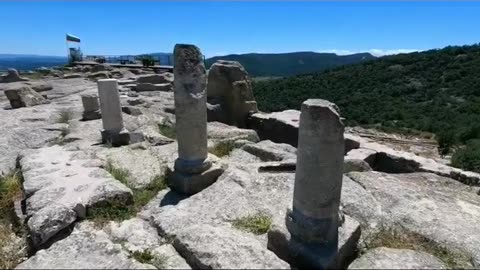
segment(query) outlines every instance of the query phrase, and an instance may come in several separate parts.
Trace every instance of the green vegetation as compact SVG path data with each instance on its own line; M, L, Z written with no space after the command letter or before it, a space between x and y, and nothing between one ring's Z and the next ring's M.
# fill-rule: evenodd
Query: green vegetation
M449 269L463 269L470 268L471 258L464 254L451 251L419 234L391 229L382 229L377 233L366 240L366 248L371 249L380 247L384 247L398 249L409 249L429 253L443 261Z
M74 112L69 109L63 109L58 112L58 117L57 115L56 123L63 123L68 124L68 122L74 118Z
M15 201L21 197L23 192L22 189L22 175L20 171L17 170L15 171L0 177L0 220L7 219L11 213Z
M112 175L115 179L128 186L129 185L128 180L130 173L128 170L120 168L118 168L115 166L114 166L112 161L111 160L107 160L106 165L105 163L104 169Z
M345 55L341 56L331 53L299 52L291 53L268 54L254 53L247 54L219 56L210 58L205 60L207 68L218 60L223 60L236 61L240 62L251 76L288 76L322 71L327 69L349 64L375 59L375 57L368 53L362 53L350 55Z
M8 245L12 244L12 236L16 234L21 234L24 232L22 226L17 224L13 218L14 214L14 202L22 197L23 193L22 188L22 175L21 171L17 170L5 175L0 175L0 252L0 269L12 269L20 263L22 258L22 253L16 248L11 248L5 249Z
M233 221L233 226L238 229L250 232L259 235L267 233L272 223L272 220L270 216L260 213L257 214L248 216L237 219Z
M22 74L19 76L23 77L33 80L38 80L43 78L43 74L42 74L39 72L33 72L35 73L27 74Z
M468 170L480 172L480 140L471 140L467 142L466 147L463 147L455 151L456 152L452 155L451 164L456 167L463 168Z
M129 182L130 174L128 170L114 166L111 160L108 160L103 168L110 173L113 177L131 189L133 194L133 203L121 199L115 200L111 200L100 203L88 209L86 218L94 220L95 224L102 225L110 220L119 221L131 218L145 205L158 194L159 191L165 189L167 186L164 176L156 175L149 184L144 187L140 188L135 187Z
M230 141L226 140L228 141L223 141L216 143L214 147L208 151L212 154L213 154L218 157L221 157L229 155L231 151L235 148L235 145L233 141Z
M150 251L146 250L142 251L135 251L131 253L131 256L136 260L141 263L145 263L148 264L152 262L154 258Z
M143 66L146 67L154 66L155 65L155 61L153 57L153 56L144 54L146 55L141 55L136 57L137 60L141 61Z
M276 111L288 109L299 109L302 102L309 98L320 98L330 100L338 105L347 125L354 126L358 125L377 126L394 131L410 130L434 133L439 145L439 152L446 155L455 146L464 144L471 139L480 139L480 75L480 44L469 46L447 47L442 49L383 57L375 60L337 68L319 73L296 76L278 80L258 81L253 83L254 93L261 111Z
M166 123L160 123L162 124L158 124L159 132L164 136L169 138L174 139L176 138L176 134L175 127L170 124Z

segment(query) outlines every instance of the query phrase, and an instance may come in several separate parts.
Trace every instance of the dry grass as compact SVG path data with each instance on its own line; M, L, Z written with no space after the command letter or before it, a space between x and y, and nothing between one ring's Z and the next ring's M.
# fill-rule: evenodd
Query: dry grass
M74 113L72 110L68 109L62 109L64 110L60 110L57 114L58 114L57 116L56 123L63 123L68 124L68 122L74 118Z
M0 269L12 269L19 263L20 263L23 256L20 251L20 247L14 245L10 246L14 240L15 232L12 227L14 202L23 196L22 185L22 175L21 171L17 170L6 175L0 176ZM21 232L21 228L17 230Z
M8 224L3 223L5 222L0 221L0 269L12 269L16 267L22 260L23 256L21 251L21 247L14 245L12 246L14 232L13 231Z
M164 176L158 175L154 177L148 185L143 188L136 188L129 182L130 174L128 170L114 166L111 160L108 160L104 166L104 169L110 173L115 179L119 181L132 190L133 196L133 204L118 200L107 201L88 209L87 214L87 218L93 220L95 224L100 226L112 220L117 221L122 221L134 217L137 212L158 194L159 191L165 189L167 186Z
M0 219L7 218L13 208L14 203L17 199L21 198L23 192L22 189L22 176L21 171L17 170L15 171L3 176L0 176Z
M267 233L270 228L272 221L271 217L265 214L259 213L257 214L251 215L237 219L233 221L233 226L238 229L249 232L259 235Z
M213 148L208 151L212 154L213 154L218 157L228 156L235 147L235 145L233 141L222 141L218 143L213 147Z
M471 264L471 258L467 255L452 251L434 242L419 234L391 229L382 229L377 233L375 234L366 241L366 246L367 250L379 247L384 247L398 249L407 249L426 252L438 258L444 262L449 269L469 268Z

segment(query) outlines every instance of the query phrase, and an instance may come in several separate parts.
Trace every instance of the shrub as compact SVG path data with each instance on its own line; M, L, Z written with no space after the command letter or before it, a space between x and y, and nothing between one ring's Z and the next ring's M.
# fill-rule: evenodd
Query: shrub
M480 140L471 140L467 142L466 146L459 149L452 155L451 162L452 166L471 171L480 172Z

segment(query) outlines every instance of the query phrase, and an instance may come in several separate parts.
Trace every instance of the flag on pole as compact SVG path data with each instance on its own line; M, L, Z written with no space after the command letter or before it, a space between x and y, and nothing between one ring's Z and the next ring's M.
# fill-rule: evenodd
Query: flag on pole
M66 34L66 40L72 42L80 42L80 38L70 34Z

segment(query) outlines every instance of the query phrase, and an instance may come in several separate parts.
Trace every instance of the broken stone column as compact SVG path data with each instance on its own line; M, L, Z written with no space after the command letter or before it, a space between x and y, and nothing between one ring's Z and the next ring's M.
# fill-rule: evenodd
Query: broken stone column
M232 125L239 127L246 127L246 120L249 114L254 113L258 111L256 102L254 98L250 79L247 72L239 62L220 60L213 64L208 73L208 90L207 88L209 106L208 115L208 121L217 121Z
M291 235L290 245L290 252L294 259L300 267L317 268L323 269L329 268L335 259L338 247L338 231L340 225L339 210L342 182L344 151L344 128L336 105L325 100L317 99L309 99L303 103L301 109L297 158L293 203L292 209L287 212L286 223L287 228Z
M110 143L114 146L129 145L130 137L129 132L124 128L121 107L117 83L117 79L104 79L98 81L98 90L100 101L103 129L101 130L102 140L103 143Z
M81 96L81 97L84 110L82 116L82 120L86 121L91 120L100 119L101 117L99 104L98 100L98 96L95 94L85 94Z
M176 124L176 135L178 143L178 157L175 162L173 172L169 173L168 180L170 186L177 191L188 194L193 194L202 190L216 181L222 170L219 166L212 166L212 160L208 158L207 139L206 84L206 72L202 55L199 49L195 45L176 44L174 51L174 93Z

